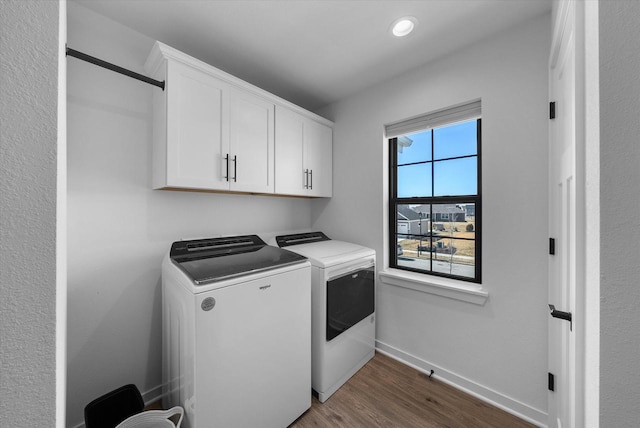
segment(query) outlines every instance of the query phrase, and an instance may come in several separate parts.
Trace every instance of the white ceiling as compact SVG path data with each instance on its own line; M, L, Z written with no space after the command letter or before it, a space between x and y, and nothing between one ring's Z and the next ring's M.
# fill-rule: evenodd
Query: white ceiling
M552 0L370 0L80 0L76 2L154 39L158 40L303 107L313 110L369 87L539 15L550 12ZM415 32L403 39L390 36L389 28L393 20L406 15L417 17L418 23Z

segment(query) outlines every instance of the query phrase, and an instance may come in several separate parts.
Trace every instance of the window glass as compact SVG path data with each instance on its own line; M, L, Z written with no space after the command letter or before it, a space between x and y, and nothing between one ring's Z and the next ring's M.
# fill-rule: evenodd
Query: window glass
M447 126L433 129L434 139L433 143L434 147L434 160L473 155L477 155L477 127L475 121L469 121Z
M434 183L434 196L472 195L477 193L477 157L472 157L438 161L433 163Z
M432 133L430 129L429 131L421 132L398 137L397 150L397 165L403 165L413 163L429 161L432 160Z
M441 273L469 278L474 278L475 274L475 241L471 240L461 240L443 236L434 243L431 256L433 260L432 267L433 271Z
M402 166L398 166L397 171L397 197L432 196L432 166L431 161L427 163L421 163Z

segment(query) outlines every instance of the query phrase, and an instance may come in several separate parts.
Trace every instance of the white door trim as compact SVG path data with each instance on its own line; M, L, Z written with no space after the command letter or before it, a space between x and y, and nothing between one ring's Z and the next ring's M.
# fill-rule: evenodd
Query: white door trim
M577 159L578 189L584 211L582 228L583 238L581 242L582 254L582 270L578 272L577 280L582 282L577 302L580 306L582 315L579 320L583 325L582 335L578 337L577 352L581 357L578 368L577 389L582 394L578 396L577 423L586 428L599 428L599 404L600 312L600 168L599 149L600 145L599 112L599 28L598 14L599 2L591 1L578 1L576 11L576 72L577 78L576 127L578 146Z

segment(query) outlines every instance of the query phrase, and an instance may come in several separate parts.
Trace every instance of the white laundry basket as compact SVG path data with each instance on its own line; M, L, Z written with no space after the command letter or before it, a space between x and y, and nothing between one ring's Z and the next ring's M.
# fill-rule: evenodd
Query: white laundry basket
M151 410L136 414L126 419L116 426L116 428L179 428L183 418L184 411L182 407L177 406L167 410ZM178 421L174 424L170 418L175 415L179 415Z

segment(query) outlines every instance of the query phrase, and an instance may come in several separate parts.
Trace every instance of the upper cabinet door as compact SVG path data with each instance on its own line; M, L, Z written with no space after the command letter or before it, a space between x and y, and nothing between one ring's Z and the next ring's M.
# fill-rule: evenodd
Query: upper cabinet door
M320 197L332 197L332 128L323 124L310 120L306 120L304 130L304 148L305 168L308 172L307 187L309 196Z
M283 107L277 105L276 109L275 126L276 141L275 154L275 191L277 194L300 195L307 195L306 181L308 174L304 169L303 146L303 139L304 119L301 115Z
M283 194L318 197L330 197L332 193L332 128L311 119L281 106L277 106L276 113L276 193Z
M274 193L274 104L249 92L232 89L230 93L229 131L229 153L230 173L229 188L233 191L268 193Z
M165 187L181 187L201 189L228 189L228 184L225 178L226 166L223 158L228 150L223 134L223 112L224 98L228 90L227 84L203 72L176 62L170 61L167 65L166 112L166 180Z

